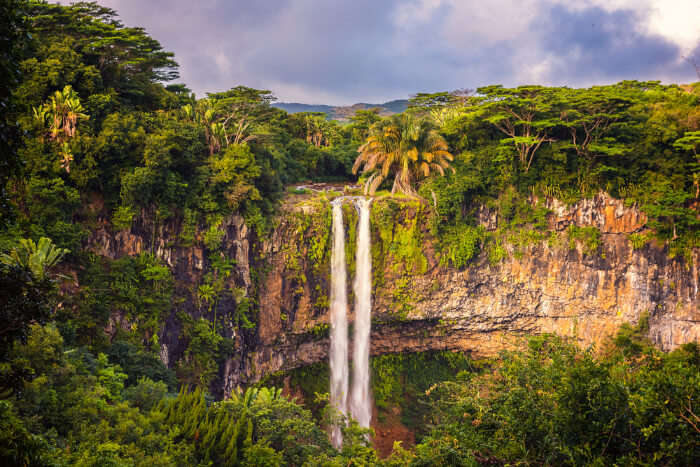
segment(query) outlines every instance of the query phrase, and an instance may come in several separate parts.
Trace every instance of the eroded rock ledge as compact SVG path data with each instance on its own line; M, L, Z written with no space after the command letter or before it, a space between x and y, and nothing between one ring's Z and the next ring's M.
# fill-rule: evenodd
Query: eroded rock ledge
M700 340L700 312L698 308L698 268L700 252L694 251L691 265L683 258L669 258L665 249L651 242L639 249L633 249L628 234L644 232L645 215L604 194L567 206L555 200L540 201L551 211L546 221L563 242L539 241L518 250L508 246L508 256L492 265L485 253L478 256L463 271L440 264L436 239L430 233L426 206L406 201L374 202L372 209L373 262L374 267L372 354L434 350L464 350L478 356L491 355L512 345L520 335L550 332L574 337L584 346L598 344L625 322L636 323L643 312L649 313L651 338L661 348L667 351L687 342ZM235 351L222 366L217 391L222 395L279 370L287 370L325 360L328 352L328 303L330 211L328 201L320 198L288 200L272 234L258 241L239 216L232 216L222 222L224 255L237 261L229 286L245 290L259 304L254 332L230 328L225 332L235 340ZM155 226L148 222L149 214L144 212L129 231L114 233L106 226L97 230L88 242L94 252L112 258L152 251L170 265L176 276L178 297L160 335L163 361L172 365L183 353L177 311L207 317L193 302L192 293L210 266L200 241L188 246L177 240L181 226L176 223ZM596 227L600 232L600 247L592 254L577 242L572 250L565 233L569 225ZM478 221L487 231L498 229L498 213L482 206L477 212ZM354 209L346 207L348 259L354 255ZM216 311L219 317L235 313L236 303L222 299ZM415 249L416 258L401 256L402 245ZM348 265L351 279L354 265Z
M698 308L698 251L694 252L693 263L669 258L663 248L651 243L638 250L633 249L627 234L643 231L646 218L640 211L602 194L569 207L555 200L547 200L549 227L563 235L569 225L593 226L600 230L600 248L596 254L586 254L581 244L570 250L568 242L553 246L544 241L534 244L494 265L482 254L462 271L440 265L435 245L426 225L420 225L421 249L426 261L425 272L418 274L397 274L394 261L384 262L382 284L374 289L373 304L372 354L434 350L462 350L477 355L491 355L513 344L518 336L549 332L575 337L582 346L596 345L615 332L623 322L636 323L642 313L649 313L651 338L661 349L670 350L684 343L700 340L700 312ZM293 216L284 216L271 238L263 244L269 270L261 283L259 299L258 342L243 355L230 361L224 382L227 390L270 373L313 363L327 358L327 308L317 306L319 283L327 289L327 278L315 271L308 258L296 257L304 263L290 270L288 246L304 251L304 242ZM479 222L489 230L497 227L497 215L484 207L479 213ZM398 221L404 225L415 222L416 210L408 206ZM324 216L307 205L296 210L295 216ZM397 302L396 295L408 295L409 306ZM373 239L381 242L376 224L373 228Z

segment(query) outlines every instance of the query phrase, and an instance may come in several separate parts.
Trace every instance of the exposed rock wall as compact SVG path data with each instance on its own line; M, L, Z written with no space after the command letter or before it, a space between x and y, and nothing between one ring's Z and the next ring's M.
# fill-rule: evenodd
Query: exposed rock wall
M458 349L478 355L491 355L514 344L521 335L549 332L575 337L582 346L597 345L624 323L637 321L642 313L649 312L651 338L665 351L700 338L700 311L698 307L698 277L699 251L695 251L692 265L680 258L672 259L653 242L636 251L629 242L628 234L643 231L646 219L640 211L603 194L568 207L554 200L542 201L550 209L549 226L562 241L535 242L517 251L510 246L508 256L492 265L484 253L477 257L463 271L441 265L436 241L429 232L427 218L415 202L392 207L393 235L413 229L410 241L418 241L419 266L406 266L407 259L399 254L401 243L387 247L387 233L373 224L375 282L373 302L372 354ZM256 296L258 307L256 331L245 333L231 327L226 333L235 339L235 351L222 366L218 391L225 396L237 386L258 380L268 374L328 359L328 262L330 245L325 241L330 229L328 202L296 203L288 201L275 229L267 238L256 240L239 216L231 216L222 223L224 253L237 262L229 284ZM112 233L106 227L97 230L88 242L96 253L112 258L152 251L174 270L180 298L163 327L161 358L172 366L184 350L176 313L179 309L195 316L207 316L193 302L191 290L200 283L210 264L200 242L183 247L177 236L182 226L169 222L154 229L149 213L142 213L130 231ZM588 254L579 242L571 250L565 232L569 225L597 227L601 233L599 250ZM488 230L498 229L498 213L483 207L477 211L478 222ZM221 316L235 312L233 300L221 300L216 312ZM346 210L349 248L353 248L353 210ZM385 204L373 203L373 221L387 215Z
M681 258L671 259L662 248L651 243L638 250L632 248L627 234L643 231L646 218L641 212L605 195L601 194L568 207L554 200L545 201L552 213L548 217L549 226L566 241L535 243L518 252L511 250L509 256L494 265L483 254L464 270L440 266L434 241L425 225L421 225L422 250L427 266L422 274L397 273L396 263L385 261L382 285L374 289L372 344L372 355L395 352L458 349L478 355L491 355L513 344L518 337L527 334L551 332L574 337L584 346L599 344L625 322L636 323L643 312L649 313L651 338L663 349L669 350L687 342L700 340L700 311L698 307L698 251L691 266ZM263 248L268 262L268 271L260 284L258 340L237 373L227 374L228 388L268 374L327 359L327 334L316 332L329 322L327 312L314 307L312 280L294 281L286 268L284 245L303 245L297 231L284 218ZM586 254L581 243L571 250L565 232L570 224L597 227L601 232L600 247L596 253ZM482 207L478 218L486 229L497 229L497 214ZM408 296L409 306L396 303L397 291ZM408 212L401 222L409 224L418 213ZM313 275L310 264L304 264L307 276ZM304 215L317 215L306 206ZM374 239L381 241L375 227ZM397 314L398 306L408 309Z
M226 324L231 322L225 318L234 314L237 306L233 297L227 295L217 302L216 310L198 306L195 302L194 293L211 266L200 238L196 238L188 243L181 238L182 226L177 220L155 223L156 216L154 212L144 211L135 217L131 229L114 232L106 222L95 230L88 240L88 248L97 254L112 259L144 253L152 253L166 263L172 270L176 281L176 296L171 310L164 323L159 340L161 346L160 357L165 364L172 367L183 354L186 344L181 338L181 323L176 314L181 311L196 318L203 317L211 319L214 313L225 326L224 333L234 339L237 351L242 351L250 339L234 327ZM241 289L247 294L253 293L250 258L252 235L241 216L235 215L224 219L220 227L223 232L222 252L227 258L235 260L235 268L225 282L228 289ZM118 311L111 317L112 327L116 325L129 326ZM201 232L197 232L195 237L201 237Z

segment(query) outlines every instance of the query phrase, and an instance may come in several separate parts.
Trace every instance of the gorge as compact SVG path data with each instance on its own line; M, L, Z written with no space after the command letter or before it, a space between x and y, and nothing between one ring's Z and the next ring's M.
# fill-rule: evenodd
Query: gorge
M700 82L662 82L696 75L680 73L681 50L647 41L635 24L654 8L533 7L524 46L562 44L561 25L567 25L564 42L583 33L574 48L558 47L581 65L538 60L536 77L563 85L499 85L524 79L502 42L465 48L442 42L450 29L418 18L427 15L473 25L454 2L375 2L382 13L352 2L282 8L213 5L157 28L159 34L199 48L186 56L183 78L196 62L196 82L181 83L176 56L142 27L150 15L144 1L122 6L127 16L99 3L10 0L2 4L0 126L0 465L53 466L288 466L700 465ZM205 26L234 34L252 25L256 33L230 43L200 34L187 41L187 27L214 13ZM345 102L391 102L343 107L275 104L278 99L308 99L329 105L335 100L331 82L342 77ZM481 62L495 74L464 80L460 70L478 70ZM455 73L436 74L430 57L453 63ZM635 48L660 52L652 69ZM327 57L329 39L342 37L341 53ZM179 9L175 4L152 18L159 24ZM260 79L241 71L252 64L265 70ZM472 54L473 61L448 60L456 51ZM321 19L318 27L299 29L306 19ZM254 88L239 82L242 78L274 89ZM591 37L613 55L596 53ZM401 39L414 32L417 49ZM274 49L289 50L275 60ZM604 84L607 75L623 81Z
M438 257L436 241L430 232L426 206L407 199L375 199L371 206L373 327L370 355L433 350L463 350L475 356L488 356L515 345L518 336L547 332L573 337L583 347L599 343L625 322L636 322L645 311L649 317L651 339L662 349L671 350L700 337L698 301L698 252L691 263L680 257L672 258L653 241L634 249L628 236L643 230L647 218L637 209L602 193L593 198L568 206L554 199L536 200L548 208L546 237L522 246L510 245L507 257L495 264L482 252L464 271L442 265ZM250 269L261 260L268 265L257 289L259 308L255 333L235 335L236 351L223 364L218 390L225 394L274 373L329 359L328 328L330 320L323 298L330 289L331 207L324 195L290 195L276 227L268 238L256 240L241 218L233 217L223 223L225 252L238 261L230 284L255 294ZM172 246L178 225L160 227L153 251L175 270L181 286L197 282L207 266L200 249ZM115 258L148 250L153 231L145 216L129 230L111 234L106 230L97 230L90 243L97 254ZM344 250L350 274L359 267L348 252L355 252L357 215L354 207L333 203L333 226L341 208L348 241ZM161 340L163 361L173 361L184 350L177 336L177 315L175 309L167 320ZM589 253L582 241L569 238L569 226L592 227L599 232L599 249ZM498 212L486 207L477 208L480 226L495 231L499 224ZM218 314L235 313L236 305L233 300L221 300ZM183 287L185 301L178 307L198 315ZM114 325L120 326L119 316L114 316Z
M520 245L512 237L506 257L495 264L484 251L463 271L441 263L429 223L430 205L402 197L380 197L358 209L365 201L337 193L321 191L289 196L271 237L257 240L242 220L234 217L223 224L225 252L238 260L230 279L232 287L242 287L256 295L259 308L255 333L234 335L235 351L224 361L216 390L225 397L238 389L296 369L330 360L330 384L326 386L333 408L375 429L380 451L387 455L396 436L395 430L370 417L376 407L355 405L357 400L369 401L369 371L358 364L369 357L391 354L438 351L462 351L474 358L492 357L505 349L517 349L524 337L546 332L571 337L581 348L600 347L625 323L634 323L648 315L650 336L657 346L668 351L700 338L700 312L697 299L698 276L696 252L691 264L685 258L669 258L664 249L650 242L641 247L634 247L629 236L644 231L645 214L604 193L568 206L554 199L531 199L530 203L546 208L546 224L541 239ZM183 285L197 281L207 266L197 249L167 247L175 231L165 227L159 232L154 251L176 270ZM97 253L114 257L142 252L150 235L148 223L137 222L131 230L112 236L103 230L90 242ZM182 344L177 337L177 315L173 312L160 339L163 361L176 360ZM359 347L361 296L372 303L372 333L369 347ZM498 211L482 205L476 209L479 226L496 233L501 218ZM586 246L586 239L571 238L572 226L597 232L599 244L594 250ZM236 302L220 301L218 315L235 314ZM264 263L266 272L256 289L250 271ZM343 440L338 425L331 432L331 441L338 447ZM287 377L281 376L288 392L299 394ZM353 336L353 356L347 349ZM370 275L370 280L363 283L358 278ZM183 310L190 307L184 294ZM367 391L358 399L356 390ZM346 314L352 302L354 313ZM351 380L348 362L353 363ZM371 297L366 294L371 284Z

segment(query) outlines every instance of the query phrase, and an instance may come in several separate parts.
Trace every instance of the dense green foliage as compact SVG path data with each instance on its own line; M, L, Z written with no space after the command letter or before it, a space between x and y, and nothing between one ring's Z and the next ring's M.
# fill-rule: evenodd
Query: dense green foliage
M391 355L373 360L374 393L381 417L389 408L401 408L402 422L414 429L420 443L411 451L397 447L392 457L380 462L363 429L349 422L340 451L330 447L324 429L338 415L327 412L325 369L306 368L291 379L306 392L309 410L270 388L249 389L217 402L207 392L221 393L221 369L240 341L252 338L256 324L256 286L268 267L261 252L253 250L250 291L237 287L232 277L235 263L226 244L226 223L234 213L243 216L254 240L267 238L288 185L310 181L347 181L360 166L383 169L368 180L373 192L393 187L419 197L408 200L383 194L373 203L374 287L383 285L384 266L392 266L397 285L392 294L396 321L403 320L413 305L411 276L427 272L423 227L429 223L438 239L441 265L463 268L483 251L493 264L535 242L555 241L590 256L598 254L602 234L593 227L571 226L560 240L547 231L545 197L571 203L603 190L641 208L650 218L646 231L629 236L633 248L642 248L653 238L687 260L700 243L700 84L684 86L632 81L583 89L530 86L416 95L405 114L385 119L372 110L360 110L344 125L316 113L289 114L270 105L275 99L270 91L239 86L198 99L178 79L175 58L141 28L123 25L113 10L86 1L67 6L36 1L9 0L0 4L0 357L0 464L7 465L470 465L479 463L692 465L698 463L700 359L695 345L662 355L644 341L644 329L625 328L603 354L581 350L554 338L533 338L526 350L504 354L500 360L479 365L461 354ZM300 214L289 223L304 245L284 245L285 266L296 289L311 288L314 312L323 313L329 303L322 274L329 264L330 208L325 197L315 218ZM165 246L193 247L202 265L202 280L187 284L176 263L160 254L165 230L175 232ZM123 233L143 240L136 254L114 259L95 253L96 232L116 238ZM349 270L354 269L355 213L347 206ZM174 360L163 365L161 339L174 332L178 347ZM479 205L495 214L497 227L488 231L476 221ZM326 336L327 325L309 330L317 337ZM391 140L378 160L376 143Z
M614 344L602 355L579 350L573 345L550 336L531 338L525 351L505 353L489 371L477 375L467 372L461 373L456 381L437 385L427 392L433 410L428 419L433 431L416 447L415 465L475 465L483 463L561 465L696 465L700 459L700 438L696 402L700 388L700 353L696 344L690 344L669 354L661 354L645 342L639 328L624 327Z
M25 5L22 0L5 0L0 5L0 50L0 153L2 157L0 161L0 222L6 223L6 212L10 206L7 190L6 192L8 178L16 173L21 165L21 161L17 154L21 134L13 118L17 111L17 104L12 95L15 88L19 83L22 75L20 63L25 56L25 48L30 37L26 29L25 13L23 9Z
M190 211L195 223L213 224L219 215L240 211L257 228L264 229L286 182L333 177L347 178L368 119L344 127L313 114L289 115L268 105L275 99L270 93L241 86L197 100L184 86L160 84L177 78L177 66L171 55L141 29L122 26L114 11L91 3L78 3L69 7L33 2L26 5L33 40L18 67L25 77L14 90L15 117L26 134L19 153L25 164L8 185L13 200L16 226L26 232L49 235L60 246L76 249L86 232L71 222L88 216L114 216L114 228L121 229L130 226L130 218L144 208L154 209L159 222ZM104 201L103 211L85 212L80 201L94 202L96 198Z
M700 85L679 86L648 82L627 81L612 85L577 89L528 86L511 89L495 86L480 88L474 96L438 94L434 100L425 95L418 96L412 111L424 114L442 123L440 129L456 158L453 165L457 173L428 180L419 191L427 200L435 200L437 216L435 226L451 263L461 268L479 249L498 250L514 220L513 206L520 210L534 198L554 197L569 204L603 191L637 205L650 216L649 226L660 241L668 243L670 254L690 257L690 253L700 242L700 222L697 211L698 183L697 132L700 127ZM499 233L481 236L475 229L475 211L481 203L497 209ZM537 228L538 221L520 223L518 228ZM463 244L464 235L471 239Z

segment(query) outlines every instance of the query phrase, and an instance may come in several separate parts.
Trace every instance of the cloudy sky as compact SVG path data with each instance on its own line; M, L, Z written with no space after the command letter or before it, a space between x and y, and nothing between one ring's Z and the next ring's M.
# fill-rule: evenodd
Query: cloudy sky
M221 91L240 84L272 90L282 101L343 105L358 102L381 102L417 93L468 88L489 84L519 85L532 83L554 85L583 86L615 82L624 79L657 79L666 82L698 81L694 68L682 57L696 57L700 63L700 0L248 0L98 0L118 12L127 26L142 26L166 48L176 53L182 80L202 98L206 92Z

